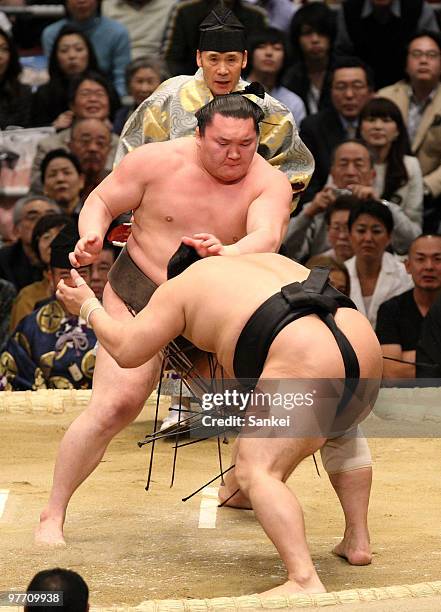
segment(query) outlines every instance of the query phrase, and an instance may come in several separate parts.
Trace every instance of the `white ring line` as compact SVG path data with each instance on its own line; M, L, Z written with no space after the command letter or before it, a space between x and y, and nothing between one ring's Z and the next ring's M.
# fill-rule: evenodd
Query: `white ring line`
M0 519L2 518L6 505L9 496L10 490L6 489L0 489Z
M205 487L202 491L202 497L200 505L198 528L205 529L212 529L216 528L217 509L219 504L218 495L218 489L211 487Z

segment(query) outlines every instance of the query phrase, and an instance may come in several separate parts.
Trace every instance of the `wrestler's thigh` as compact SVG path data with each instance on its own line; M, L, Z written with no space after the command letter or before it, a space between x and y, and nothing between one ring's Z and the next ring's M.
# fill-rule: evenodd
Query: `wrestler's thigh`
M94 370L91 408L98 411L102 416L107 414L112 417L119 417L129 422L139 413L146 399L150 395L158 380L161 362L160 354L138 368L120 368L116 362L102 346L98 346L95 368ZM125 305L113 291L108 283L105 288L103 301L106 311L113 317L121 321L131 320L132 316L128 311Z
M325 444L326 438L321 437L309 438L259 438L239 437L237 441L236 470L239 474L243 470L268 473L284 481L290 473L300 464L302 460L311 455Z

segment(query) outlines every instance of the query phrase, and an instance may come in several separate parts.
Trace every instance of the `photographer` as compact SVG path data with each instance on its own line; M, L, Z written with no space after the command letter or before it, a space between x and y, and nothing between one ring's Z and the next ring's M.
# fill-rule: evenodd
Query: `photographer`
M352 195L362 200L369 199L380 199L373 187L375 177L374 162L368 149L362 142L350 139L337 146L332 154L330 175L327 185L314 196L313 200L305 205L300 214L290 219L287 233L284 241L287 257L303 262L313 255L319 254L330 248L327 236L326 212L334 203L337 197L343 195ZM410 244L421 232L420 226L409 219L399 205L389 202L385 202L392 214L394 222L394 229L391 242L394 251L400 254L406 253Z

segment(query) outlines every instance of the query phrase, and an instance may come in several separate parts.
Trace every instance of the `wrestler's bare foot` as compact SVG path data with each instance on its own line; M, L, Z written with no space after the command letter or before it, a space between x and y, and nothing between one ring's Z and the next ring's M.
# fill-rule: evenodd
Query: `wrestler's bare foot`
M35 536L34 540L36 544L46 546L65 547L66 543L63 534L63 520L57 519L50 517L44 510L40 516L40 522L35 531Z
M335 554L347 560L352 565L369 565L372 561L372 556L368 533L364 532L360 534L356 534L354 531L346 530L343 539L332 551Z
M289 580L283 584L258 595L261 597L266 597L280 595L290 595L298 593L319 594L327 591L317 575L307 580L301 582L293 580Z
M232 492L227 486L221 486L218 492L218 496L220 504L229 507L240 509L252 510L251 503L249 499L240 491L233 496L224 504L225 500L226 500L231 496Z

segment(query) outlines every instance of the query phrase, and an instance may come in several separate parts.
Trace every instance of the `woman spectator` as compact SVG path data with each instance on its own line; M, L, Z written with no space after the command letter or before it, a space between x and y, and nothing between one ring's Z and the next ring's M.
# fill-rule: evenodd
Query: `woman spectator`
M12 332L21 320L35 309L37 303L51 297L52 293L51 285L47 275L50 257L50 245L52 241L58 234L68 221L68 217L63 214L49 214L39 219L34 228L32 234L31 246L37 258L44 268L42 280L33 283L23 288L18 294L12 306L9 328Z
M376 175L374 186L377 193L384 199L398 204L409 219L415 224L420 232L422 228L423 202L423 181L421 169L417 158L410 155L410 147L406 128L400 111L394 102L382 97L374 98L367 103L361 112L359 126L360 136L374 154Z
M30 121L31 99L32 99L30 87L19 82L19 76L22 69L19 60L18 52L14 42L4 30L0 29L0 129L4 129L9 126L13 126L28 127Z
M145 56L136 59L126 66L126 84L127 90L133 101L131 104L121 107L116 113L113 126L113 130L116 134L120 134L125 123L132 112L147 98L152 94L162 81L163 82L168 76L164 65L161 61Z
M68 93L69 107L73 112L73 119L94 118L109 122L109 127L119 104L119 99L114 89L104 77L98 73L91 71L87 71L72 79ZM32 191L41 192L40 176L40 168L42 160L49 151L60 148L68 150L71 137L70 126L56 134L48 136L39 142L32 166L31 177L31 185ZM112 139L112 147L109 154L108 165L111 170L118 141L118 137L114 135Z
M72 119L72 112L69 107L68 93L71 79L87 70L98 71L98 65L94 50L87 36L79 29L72 25L66 25L59 32L54 42L49 59L48 68L50 78L49 82L41 85L33 96L32 117L32 126L45 126L52 125L59 130L70 126Z
M393 217L388 207L380 201L367 199L349 213L348 225L354 256L345 262L349 273L351 286L350 297L362 313L366 315L374 329L375 327L378 309L383 302L413 287L412 279L406 271L404 264L385 249L389 246L393 225Z
M41 166L41 179L45 195L57 202L61 209L70 216L78 217L82 204L80 198L80 194L84 186L85 179L81 169L80 163L75 155L62 149L56 149L48 153L43 160Z
M286 40L283 32L274 28L266 28L248 38L248 63L244 74L250 82L257 81L262 84L268 93L288 107L298 126L306 115L305 107L301 98L281 84L284 71L288 63L288 53Z
M290 41L294 56L295 62L287 71L282 82L285 86L302 98L308 114L313 114L330 105L329 80L329 68L333 45L336 34L336 22L334 12L327 6L321 3L315 2L300 8L293 17L290 28Z

